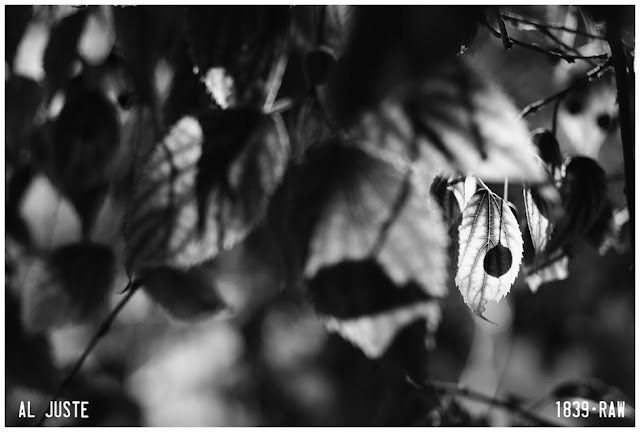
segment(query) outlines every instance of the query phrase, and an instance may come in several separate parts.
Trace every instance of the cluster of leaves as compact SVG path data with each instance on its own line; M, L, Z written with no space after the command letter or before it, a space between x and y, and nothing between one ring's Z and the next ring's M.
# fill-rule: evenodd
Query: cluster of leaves
M482 317L487 303L506 296L519 273L523 255L531 287L566 275L567 258L577 241L586 237L601 246L609 244L614 209L607 201L604 174L594 161L576 156L563 161L553 136L545 132L532 137L514 106L499 88L458 55L484 19L485 8L395 8L307 7L83 7L9 7L7 37L7 112L14 126L7 135L8 186L7 227L12 240L8 255L18 267L14 280L22 300L23 319L35 333L75 320L85 320L103 307L119 268L172 316L188 321L228 308L218 286L229 262L259 261L258 268L272 267L285 288L302 286L329 330L339 333L373 359L384 355L402 329L420 320L425 325L411 349L427 350L441 318L440 300L447 294L451 245L457 254L455 282L471 311ZM36 175L44 175L73 206L82 224L80 240L52 249L34 242L18 210L25 191ZM505 194L498 196L487 184L523 183L528 237L521 234L517 212ZM113 203L122 228L119 236L98 242L96 231L107 201ZM267 231L279 260L255 251L265 243L249 241ZM382 38L380 22L388 29Z

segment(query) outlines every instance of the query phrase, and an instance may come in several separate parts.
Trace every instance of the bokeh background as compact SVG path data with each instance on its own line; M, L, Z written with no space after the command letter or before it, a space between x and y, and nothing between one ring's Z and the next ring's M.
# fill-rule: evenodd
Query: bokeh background
M431 398L407 383L391 361L367 359L361 351L325 329L304 293L296 289L282 289L280 269L270 261L273 246L268 234L259 231L248 240L251 247L240 245L225 255L225 271L217 276L220 294L236 311L187 324L174 321L142 291L135 294L88 360L70 390L73 398L90 400L94 415L88 421L63 421L57 424L149 426L198 426L337 425L354 426L451 424L501 426L514 424L513 416L501 409L461 397L448 399L450 418L437 420L428 409ZM497 327L474 319L451 280L435 347L425 359L431 378L464 385L486 394L515 401L560 424L630 425L629 420L557 420L555 400L549 393L562 382L594 378L620 390L634 404L635 361L634 354L634 258L629 249L601 254L585 243L571 262L569 279L545 284L534 294L519 277L508 296L489 312ZM63 373L75 362L105 314L99 314L80 324L69 324L34 333L24 325L25 295L7 260L6 317L6 425L22 425L26 421L17 418L19 400L29 400L40 412ZM613 80L604 78L562 102L557 115L559 143L564 152L594 157L607 172L609 194L618 209L626 205L623 193L624 175ZM463 56L502 86L519 108L560 90L592 68L585 62L569 63L517 47L505 52L500 41L481 27ZM32 177L18 208L35 243L49 249L80 238L79 218L72 206L42 173ZM572 26L586 25L580 8L560 6L505 7L507 12ZM102 209L95 239L112 243L118 228L107 199ZM585 53L607 51L606 42L559 33L565 43ZM554 104L527 118L531 130L551 126ZM541 44L547 39L528 28L509 26L511 37ZM119 299L118 288L127 284L123 271L119 271L108 303L113 307ZM16 126L9 121L19 102L6 101L7 131ZM7 180L11 176L13 159L7 158ZM519 186L511 186L510 196L521 196ZM7 24L15 12L7 10ZM634 34L625 35L633 44Z

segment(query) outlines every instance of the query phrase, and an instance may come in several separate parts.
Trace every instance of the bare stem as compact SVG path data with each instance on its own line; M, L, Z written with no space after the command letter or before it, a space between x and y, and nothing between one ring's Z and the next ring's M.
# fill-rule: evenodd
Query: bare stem
M82 354L76 362L67 376L61 383L58 388L45 407L43 412L35 425L38 426L43 426L46 419L45 414L50 403L56 400L61 396L80 370L82 366L99 341L109 330L119 313L137 290L140 282L131 280L125 289L126 294L102 323L99 328L90 341Z
M537 27L541 29L547 29L558 30L566 32L584 36L590 38L604 40L605 36L597 35L575 29L570 28L563 25L550 23L538 20L531 18L527 18L513 14L502 14L502 18L508 21L517 22L528 24Z
M432 389L441 393L460 396L489 404L489 405L502 408L535 424L540 426L551 427L558 427L559 425L549 421L531 412L514 401L490 396L470 389L459 384L446 382L435 380L428 380L424 383L417 383L407 377L408 382L421 390L425 390Z
M594 68L583 77L575 81L569 86L561 91L532 103L528 105L520 112L520 116L523 117L536 113L544 106L552 102L557 99L562 98L575 89L589 82L600 78L611 64L611 60L610 59Z
M507 38L515 45L553 57L565 60L570 63L576 60L582 60L597 59L604 60L608 59L608 55L604 53L603 54L589 55L574 55L553 49L542 47L536 44L523 42L512 38ZM494 36L501 39L503 38L502 34L491 26L487 21L481 23L490 31L490 33Z

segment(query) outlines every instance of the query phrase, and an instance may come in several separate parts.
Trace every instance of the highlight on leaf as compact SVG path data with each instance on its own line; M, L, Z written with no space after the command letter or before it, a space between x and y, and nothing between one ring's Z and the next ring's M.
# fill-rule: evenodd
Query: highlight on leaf
M462 220L459 226L459 245L458 266L455 282L461 293L465 302L475 314L483 318L486 305L489 301L497 302L507 294L516 278L522 261L523 243L517 220L504 200L491 191L484 185L473 196L462 213Z
M289 153L289 142L287 133L279 114L267 115L252 111L225 110L204 114L200 118L186 117L180 120L157 147L149 158L138 181L125 226L129 270L134 272L152 266L190 267L212 258L221 250L227 250L244 238L263 215L270 198L283 176Z
M309 293L315 309L329 331L335 332L359 348L370 358L379 358L385 354L401 331L413 323L423 319L428 340L426 348L432 348L435 342L432 340L439 323L441 312L439 303L415 282L399 285L395 283L378 263L370 259L364 260L345 260L334 266L322 268L309 282Z
M428 294L442 297L446 292L448 235L439 207L426 189L429 184L423 185L417 182L412 171L402 171L383 160L374 157L353 146L338 142L332 142L325 145L325 152L335 152L332 158L333 170L338 182L329 191L318 214L319 220L312 234L304 274L309 279L324 267L331 266L345 260L357 260L372 257L381 265L395 283L402 285L410 281L417 281ZM340 166L344 167L345 174L340 171Z
M431 72L421 83L402 87L378 105L375 109L364 114L358 126L358 133L371 143L373 151L387 155L398 161L415 166L418 171L423 164L435 165L448 174L453 171L469 174L486 181L502 182L506 177L515 181L544 182L545 170L535 162L538 151L532 142L528 131L511 102L497 86L461 61L446 64Z

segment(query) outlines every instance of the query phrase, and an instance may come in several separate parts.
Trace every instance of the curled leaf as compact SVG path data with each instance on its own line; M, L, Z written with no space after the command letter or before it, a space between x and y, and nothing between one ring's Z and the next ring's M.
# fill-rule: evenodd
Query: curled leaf
M227 110L198 119L186 116L176 124L149 158L139 179L125 227L129 270L135 271L154 266L189 267L214 257L219 251L228 249L243 239L260 219L272 194L283 176L289 152L289 140L281 118L277 115L270 116L251 112L238 112Z
M424 319L430 332L434 332L440 322L440 307L434 300L390 310L379 314L345 320L329 317L324 320L328 330L338 333L345 339L358 347L370 358L377 358L384 354L393 341L398 332L411 323L420 319Z
M455 280L465 302L476 315L482 317L488 301L498 301L506 295L518 274L523 252L523 242L516 217L502 199L484 186L474 194L462 213L462 220L459 227L459 245L458 268Z
M545 248L552 230L549 220L541 213L533 198L530 189L524 189L523 191L527 222L533 245L535 252L538 253L542 252Z

